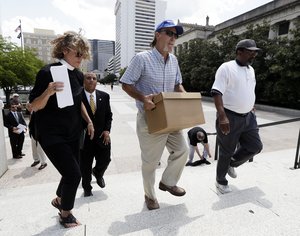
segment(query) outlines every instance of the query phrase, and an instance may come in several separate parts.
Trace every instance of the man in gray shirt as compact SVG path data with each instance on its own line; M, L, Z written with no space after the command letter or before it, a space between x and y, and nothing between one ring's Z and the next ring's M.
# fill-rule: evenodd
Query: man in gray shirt
M179 25L175 25L173 21L169 20L165 20L156 27L154 40L151 45L152 50L139 53L134 57L121 79L122 87L129 95L135 99L138 110L137 121L137 133L141 149L142 171L146 205L149 210L158 209L159 207L154 188L155 180L155 171L160 161L165 146L170 154L168 160L168 164L163 174L159 186L160 190L167 191L176 196L182 196L186 193L184 189L176 186L184 167L188 154L185 140L181 131L163 134L149 134L147 124L145 117L145 110L150 110L156 107L152 100L154 95L163 92L185 92L184 88L181 84L182 80L181 74L176 57L171 52L174 46L175 41L179 35L183 33L183 28Z

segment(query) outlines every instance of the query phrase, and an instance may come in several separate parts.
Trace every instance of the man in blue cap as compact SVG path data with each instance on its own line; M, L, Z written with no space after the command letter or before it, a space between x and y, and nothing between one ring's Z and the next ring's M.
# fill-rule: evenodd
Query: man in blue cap
M163 151L166 147L170 154L168 160L167 166L163 174L158 188L163 191L167 191L173 195L178 196L184 196L185 190L176 185L180 177L186 162L188 153L186 143L182 131L163 134L149 134L147 123L145 117L145 110L150 110L156 108L152 100L155 95L161 92L185 92L182 82L182 78L176 57L171 53L176 40L183 32L182 26L174 24L173 20L165 20L158 25L155 31L154 39L151 44L152 49L137 54L133 59L121 79L123 89L132 97L136 100L136 105L138 109L137 120L137 135L140 143L142 164L142 171L146 205L149 210L158 209L159 207L154 188L155 180L155 171L160 161Z

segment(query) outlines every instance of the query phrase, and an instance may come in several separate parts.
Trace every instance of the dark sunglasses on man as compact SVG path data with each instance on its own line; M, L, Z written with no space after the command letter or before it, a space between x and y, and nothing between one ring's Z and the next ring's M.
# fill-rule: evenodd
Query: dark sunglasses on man
M170 37L174 37L176 40L178 37L177 33L174 32L170 30L162 30L159 32L165 32L166 35Z

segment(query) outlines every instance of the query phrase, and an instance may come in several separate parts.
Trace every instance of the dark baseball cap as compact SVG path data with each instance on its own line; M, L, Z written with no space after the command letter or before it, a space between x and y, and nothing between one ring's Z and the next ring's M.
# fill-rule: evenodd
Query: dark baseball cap
M256 47L256 44L254 40L250 39L244 39L240 41L239 41L236 46L236 51L237 49L241 49L243 48L249 50L256 51L260 51L261 49Z
M159 24L156 29L155 32L159 32L161 29L166 28L170 28L175 27L177 35L181 35L183 32L183 27L181 25L177 25L171 20L165 20Z

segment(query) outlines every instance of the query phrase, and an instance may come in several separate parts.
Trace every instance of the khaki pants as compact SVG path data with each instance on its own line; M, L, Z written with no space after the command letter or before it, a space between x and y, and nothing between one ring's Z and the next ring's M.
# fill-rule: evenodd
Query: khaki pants
M32 137L31 137L32 153L33 158L35 162L38 161L42 162L40 163L42 164L46 164L47 157L39 143Z
M143 182L145 195L152 199L156 199L154 187L155 181L155 172L160 160L165 146L170 154L168 158L167 166L164 171L161 180L165 185L172 186L176 185L179 180L186 162L188 155L188 151L184 137L181 131L164 134L149 134L147 125L144 114L138 111L137 118L137 133L141 149L142 169Z

